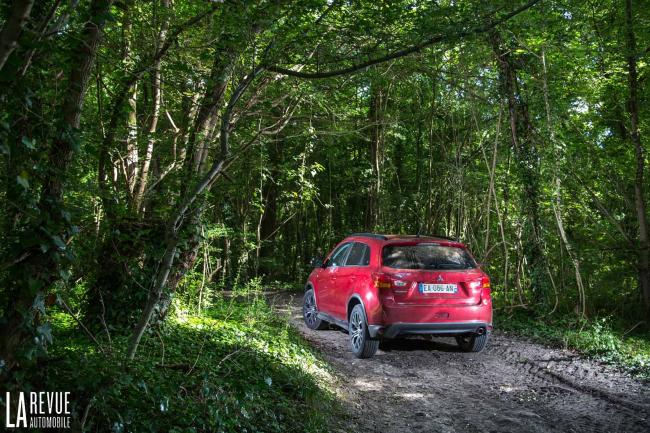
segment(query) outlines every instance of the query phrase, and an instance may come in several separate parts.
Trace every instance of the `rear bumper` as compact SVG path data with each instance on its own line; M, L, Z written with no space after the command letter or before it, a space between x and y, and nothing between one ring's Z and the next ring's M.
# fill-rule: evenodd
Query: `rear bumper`
M480 321L467 321L465 322L450 322L428 323L397 323L385 326L379 325L369 325L368 330L371 338L383 337L386 338L394 338L400 335L426 334L433 335L442 335L451 336L467 334L481 334L492 331L492 327L491 323Z

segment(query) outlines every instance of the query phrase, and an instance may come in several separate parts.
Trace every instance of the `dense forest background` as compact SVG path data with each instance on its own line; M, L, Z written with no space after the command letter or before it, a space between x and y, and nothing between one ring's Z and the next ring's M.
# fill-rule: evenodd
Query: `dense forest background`
M650 31L650 4L639 0L529 1L329 1L1 0L0 5L0 171L1 175L0 346L3 378L38 359L58 336L48 323L54 311L67 313L97 340L124 335L124 356L134 359L141 341L161 327L171 311L208 310L223 291L252 285L301 289L309 270L309 258L323 254L350 232L366 231L447 235L461 239L487 267L499 311L523 310L537 317L572 317L579 321L613 316L638 332L647 331L650 306L647 155Z

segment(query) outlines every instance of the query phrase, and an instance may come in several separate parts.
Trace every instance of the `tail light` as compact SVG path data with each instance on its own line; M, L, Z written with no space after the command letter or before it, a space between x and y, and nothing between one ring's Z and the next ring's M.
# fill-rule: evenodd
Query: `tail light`
M486 305L488 304L491 297L491 286L489 277L485 276L481 278L481 285L480 283L481 291L481 296L482 302L485 306Z
M379 273L374 273L373 276L374 285L378 288L382 296L391 297L395 295L402 295L408 292L409 282L394 278L394 277L389 274Z
M379 289L391 289L392 287L392 278L385 274L379 273L374 273L373 276L373 281L375 286Z

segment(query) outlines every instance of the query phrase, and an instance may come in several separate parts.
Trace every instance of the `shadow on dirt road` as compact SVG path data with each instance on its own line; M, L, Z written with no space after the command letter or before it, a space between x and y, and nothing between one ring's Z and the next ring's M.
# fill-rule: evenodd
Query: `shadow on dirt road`
M363 360L355 359L348 350L347 333L337 329L314 331L307 328L301 319L301 294L278 293L268 298L278 311L290 315L291 322L303 335L308 342L319 349L340 377L338 385L347 396L350 419L346 431L394 433L403 432L650 432L650 385L630 378L610 366L581 358L572 351L549 348L496 332L485 350L478 354L457 352L454 340L449 338L399 340L383 342L374 358Z

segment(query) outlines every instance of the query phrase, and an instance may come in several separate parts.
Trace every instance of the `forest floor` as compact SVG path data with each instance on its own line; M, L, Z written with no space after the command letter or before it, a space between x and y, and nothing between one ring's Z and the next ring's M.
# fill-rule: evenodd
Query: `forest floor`
M337 329L314 331L304 325L301 312L301 294L278 293L269 296L269 300L276 310L290 316L290 321L311 345L317 348L339 378L335 384L348 410L348 417L338 429L345 431L376 432L388 433L411 432L650 432L650 387L647 382L631 378L617 368L584 358L572 351L548 347L496 330L486 350L477 354L459 352L453 339L448 338L396 340L382 343L374 358L362 360L354 358L348 348L347 333Z

